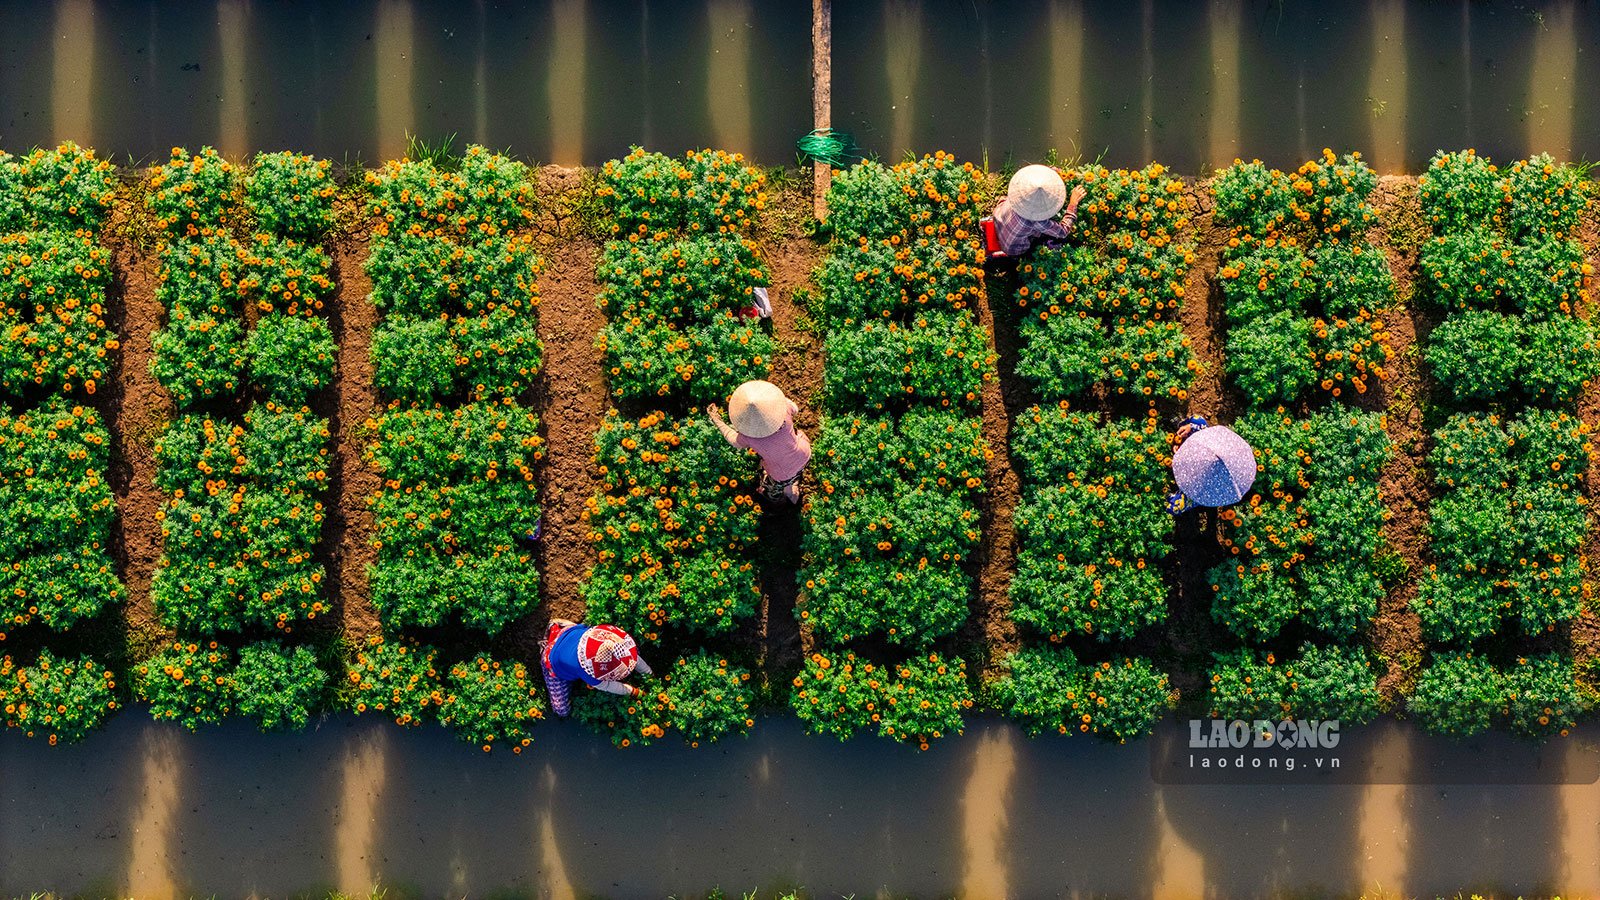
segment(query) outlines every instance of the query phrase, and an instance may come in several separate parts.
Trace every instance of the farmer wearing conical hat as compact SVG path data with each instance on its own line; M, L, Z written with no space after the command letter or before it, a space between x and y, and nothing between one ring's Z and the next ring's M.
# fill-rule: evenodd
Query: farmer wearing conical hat
M708 405L706 409L713 423L729 443L736 447L755 450L761 458L763 469L761 492L770 499L786 498L792 503L799 503L798 481L811 455L810 443L805 434L796 429L793 420L799 409L775 384L762 380L744 382L735 390L728 403L731 426L723 420L715 404Z
M1051 166L1035 164L1020 168L1010 180L1007 193L984 224L985 237L992 258L1017 257L1027 254L1040 242L1055 247L1066 240L1077 221L1077 208L1088 192L1082 185L1074 187L1069 195L1061 175ZM1067 213L1060 219L1055 218L1065 204Z
M570 688L572 682L580 681L592 688L621 696L637 697L643 693L640 689L622 682L635 671L648 675L653 672L640 655L634 639L620 628L610 625L589 626L562 619L552 619L545 639L540 644L543 670L554 713L564 717L570 713Z

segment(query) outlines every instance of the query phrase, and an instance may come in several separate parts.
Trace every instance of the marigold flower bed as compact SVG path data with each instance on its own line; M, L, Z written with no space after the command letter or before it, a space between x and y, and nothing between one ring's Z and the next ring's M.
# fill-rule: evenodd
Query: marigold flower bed
M529 542L541 518L533 468L544 455L538 419L518 402L539 370L542 349L535 330L539 262L523 229L533 216L533 186L525 165L471 146L456 171L444 171L430 161L392 162L368 176L377 223L369 265L374 302L384 314L372 342L376 386L389 405L369 426L375 438L367 456L384 480L383 492L373 499L379 556L370 573L374 603L387 630L459 624L494 635L539 604L538 576Z
M1252 405L1270 407L1316 397L1350 397L1365 393L1375 382L1386 378L1391 352L1382 317L1394 301L1395 283L1382 252L1368 243L1364 235L1376 217L1367 201L1378 179L1356 153L1341 158L1326 149L1321 159L1307 162L1291 175L1261 164L1237 162L1215 180L1216 223L1232 228L1219 275L1228 327L1225 349L1227 371Z
M21 659L0 655L0 722L53 743L80 741L119 705L112 673L91 657L53 652L68 630L92 619L125 596L109 547L116 506L106 474L110 464L110 434L99 411L86 403L107 380L121 343L106 321L107 290L112 280L110 253L96 242L110 211L116 178L112 165L70 141L53 150L37 150L20 159L0 152L0 505L6 512L0 519L0 646L18 631L31 631L40 650Z

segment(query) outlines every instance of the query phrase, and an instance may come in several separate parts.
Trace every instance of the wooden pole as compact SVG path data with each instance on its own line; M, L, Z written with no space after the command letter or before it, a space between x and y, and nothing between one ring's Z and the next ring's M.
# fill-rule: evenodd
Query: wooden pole
M813 103L814 129L828 128L831 124L831 0L813 0ZM814 213L819 222L827 216L826 195L831 183L831 167L827 164L819 161L814 163Z

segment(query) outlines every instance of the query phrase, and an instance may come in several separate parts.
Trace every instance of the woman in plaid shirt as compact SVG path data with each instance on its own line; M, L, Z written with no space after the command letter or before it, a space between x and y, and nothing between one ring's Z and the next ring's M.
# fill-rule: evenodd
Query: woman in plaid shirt
M1078 205L1086 195L1086 189L1080 185L1073 189L1069 199L1064 181L1056 170L1049 166L1034 164L1022 168L1010 180L1006 197L996 206L992 216L999 248L1007 257L1018 257L1030 252L1038 242L1053 247L1064 243L1076 223ZM1066 215L1059 221L1055 217L1065 203Z

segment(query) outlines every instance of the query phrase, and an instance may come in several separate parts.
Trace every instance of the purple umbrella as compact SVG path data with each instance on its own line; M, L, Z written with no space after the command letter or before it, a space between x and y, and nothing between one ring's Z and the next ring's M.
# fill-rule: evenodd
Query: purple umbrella
M1256 463L1252 448L1235 432L1224 426L1210 426L1196 431L1181 444L1174 453L1172 467L1179 489L1192 500L1203 506L1220 507L1237 502L1248 492L1255 479Z

